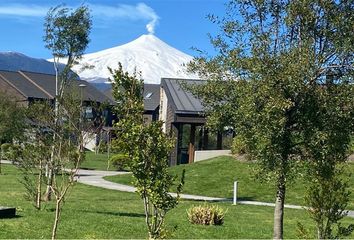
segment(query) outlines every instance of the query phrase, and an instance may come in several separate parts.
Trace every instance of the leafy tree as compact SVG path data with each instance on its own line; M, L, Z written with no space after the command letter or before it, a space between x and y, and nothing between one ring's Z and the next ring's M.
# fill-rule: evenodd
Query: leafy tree
M24 109L14 100L5 92L0 92L0 144L5 143L12 143L12 140L22 138L25 126Z
M0 92L0 147L4 143L13 143L13 140L20 140L23 136L24 131L26 126L25 122L24 113L24 109L15 101L4 92ZM0 174L1 172L1 160L3 156L3 152L1 152L0 161Z
M45 181L44 174L46 164L49 162L51 156L52 134L47 123L52 119L50 118L52 110L51 106L47 102L41 103L34 103L30 105L26 111L25 117L30 123L27 127L27 133L21 145L15 145L10 148L11 149L8 154L22 173L20 180L26 189L25 196L26 199L32 201L35 208L39 210L42 208L42 204L43 185Z
M56 116L54 120L56 125L60 125L60 115L63 110L60 105L60 101L64 97L65 89L68 85L70 81L76 78L71 69L82 56L89 43L89 35L92 23L88 7L83 5L74 10L60 5L50 9L47 14L44 25L45 31L44 40L48 49L52 51L54 65L56 76L55 112ZM49 171L46 174L48 177L46 196L46 200L50 200L53 174L53 169L48 168ZM59 61L66 58L66 64L62 70L59 69ZM54 131L53 141L55 144L57 136L58 137ZM53 144L52 155L52 161L54 157L54 146Z
M143 81L139 79L138 72L131 75L123 70L120 62L117 70L110 69L113 80L113 95L117 103L116 112L119 119L115 126L115 132L117 137L112 144L116 150L125 154L130 160L129 166L134 178L134 183L140 196L143 200L147 226L150 239L156 239L164 237L164 222L166 213L177 205L178 201L178 194L176 199L168 193L173 185L175 177L171 176L168 172L168 159L169 153L172 147L172 141L161 130L162 122L153 122L149 124L144 124L143 115L144 108L143 103ZM177 188L177 194L181 191L184 173L180 184Z
M342 226L340 220L347 215L346 209L349 199L350 193L348 189L348 174L345 169L345 163L350 152L350 137L353 130L351 124L353 120L354 95L354 91L353 87L342 82L341 75L336 80L336 84L329 83L324 86L314 87L310 95L308 95L306 101L307 110L301 125L304 126L304 155L306 159L307 171L306 179L307 185L307 193L305 197L306 202L309 207L308 211L311 217L315 221L317 228L317 237L320 239L337 239L343 236L349 235L354 229L354 224L346 227ZM330 81L333 76L327 76Z
M316 148L321 148L323 160L331 159L332 164L343 161L343 151L347 147L348 135L352 128L353 121L348 120L348 116L353 117L353 96L348 94L353 80L353 56L354 42L351 36L351 27L354 23L352 1L318 1L310 0L288 1L267 0L263 1L253 0L246 1L230 0L225 17L221 18L210 14L209 18L220 27L220 34L210 39L217 52L216 56L209 56L202 52L189 66L190 70L209 80L207 84L193 91L203 100L207 110L208 121L215 126L231 125L245 142L248 153L258 162L260 176L266 179L274 179L276 191L273 238L283 239L283 217L287 183L296 173L296 165L301 160L315 162L321 160L316 153ZM336 107L330 122L326 127L320 126L311 132L312 128L316 126L316 117L321 116L321 122L325 122ZM315 145L316 137L319 132L323 133L317 139L320 143ZM325 172L324 166L317 165L321 173ZM332 96L337 100L336 105L330 101ZM325 136L325 141L321 143L321 136ZM325 152L327 147L334 153ZM341 115L347 110L347 115ZM339 140L335 145L333 140Z
M45 33L44 40L48 49L52 51L53 58L56 75L56 90L54 114L53 123L51 128L53 131L53 137L51 154L51 158L48 164L46 200L50 200L52 192L56 199L56 210L52 236L53 240L56 236L57 228L60 218L61 208L67 192L74 182L74 176L84 156L84 142L82 118L82 101L78 102L77 97L66 91L71 81L76 80L76 76L70 70L82 56L89 42L89 35L92 23L88 7L83 5L74 10L59 5L59 6L50 9L45 19ZM63 171L68 164L72 164L67 178ZM61 59L65 59L66 64L62 70L59 69L59 63ZM57 181L57 176L64 177L59 181Z

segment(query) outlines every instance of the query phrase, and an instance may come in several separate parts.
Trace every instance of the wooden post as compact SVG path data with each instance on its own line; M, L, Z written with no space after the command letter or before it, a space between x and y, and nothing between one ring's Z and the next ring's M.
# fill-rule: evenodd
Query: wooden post
M195 136L196 126L193 124L191 124L190 134L189 149L188 151L189 155L189 163L193 163L194 161L195 144Z

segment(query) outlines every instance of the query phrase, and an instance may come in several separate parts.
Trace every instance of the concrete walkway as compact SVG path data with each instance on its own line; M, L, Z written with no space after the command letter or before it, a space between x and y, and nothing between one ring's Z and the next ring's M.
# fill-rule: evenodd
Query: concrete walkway
M104 171L88 170L80 169L78 173L78 177L77 181L81 183L93 186L100 187L108 189L121 191L128 192L135 192L137 188L129 186L117 183L114 183L103 179L103 177L117 175L127 174L127 172L109 171ZM226 201L229 199L224 198L220 198L200 196L194 195L182 194L179 196L183 199L193 200L206 201ZM175 197L177 195L174 193L170 193L171 195Z
M84 184L103 188L108 189L121 191L126 192L135 192L136 188L129 186L108 181L107 181L102 177L118 175L127 174L129 172L110 171L88 170L80 169L77 175L77 181ZM194 195L184 194L179 195L182 199L199 201L232 202L232 199L224 198L210 197ZM237 201L237 204L253 205L260 206L265 206L274 207L275 205L274 203L270 203L254 201ZM287 205L286 203L285 207L291 209L303 209L306 207L295 205ZM354 211L348 211L348 217L354 218ZM3 160L2 163L12 164L10 161ZM170 194L175 197L176 196L175 192Z
M136 189L133 187L104 180L103 177L116 175L127 174L127 172L106 171L86 170L80 169L78 175L78 182L89 185L109 189L127 192L135 192ZM186 194L182 194L179 196L183 199L190 200L203 201L232 202L232 199L224 198L210 197ZM260 206L265 206L274 207L275 205L274 203L270 203L254 201L237 201L237 204L253 205ZM291 209L303 209L306 207L294 205L290 205L286 204L285 207ZM354 211L349 211L347 216L354 218ZM171 193L172 197L177 195L175 193Z

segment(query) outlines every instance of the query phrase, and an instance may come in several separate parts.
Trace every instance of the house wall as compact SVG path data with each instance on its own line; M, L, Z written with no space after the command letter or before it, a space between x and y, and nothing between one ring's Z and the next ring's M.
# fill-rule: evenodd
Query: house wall
M221 156L227 155L231 155L231 150L201 150L199 151L195 151L195 155L194 162L202 161L205 160L216 157Z
M161 120L163 122L162 129L164 133L167 133L167 126L166 119L167 121L167 116L168 100L164 89L161 86L160 91L160 99L159 116L159 120Z

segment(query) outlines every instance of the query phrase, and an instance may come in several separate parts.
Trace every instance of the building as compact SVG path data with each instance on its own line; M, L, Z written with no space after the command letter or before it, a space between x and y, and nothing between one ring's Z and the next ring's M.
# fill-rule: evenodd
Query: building
M56 87L56 79L55 75L23 71L10 71L0 70L0 94L4 93L13 98L24 107L27 107L31 104L38 101L49 101L54 106ZM96 130L86 132L85 136L86 140L85 147L90 150L94 150L97 146L97 139L99 139L105 129L111 125L112 117L110 105L113 105L113 101L89 83L85 81L76 79L68 82L68 90L77 95L81 100L85 118L93 122L95 126ZM97 111L97 106L103 103L109 105L102 110Z
M6 93L17 100L22 106L27 106L36 101L41 100L48 100L54 102L55 96L56 80L55 75L22 71L10 71L0 70L0 92ZM114 104L107 96L106 96L89 83L82 80L73 80L69 82L70 89L76 91L82 99L86 108L87 113L92 113L92 109L90 106L90 102Z
M144 98L144 121L147 122L155 121L159 119L159 114L160 94L160 85L158 84L144 84L143 96ZM112 102L113 101L114 101L112 94L112 90L111 88L105 91L106 96L110 98Z
M201 101L183 87L186 85L192 85L197 86L206 82L201 80L163 78L161 79L160 100L160 108L159 119L163 121L163 131L168 134L175 137L176 141L175 148L172 150L170 158L170 165L174 165L190 163L199 160L196 156L197 154L201 154L207 150L213 150L208 152L208 156L214 156L227 153L225 151L214 151L229 148L226 143L230 143L232 136L232 132L227 131L214 133L210 131L205 127L206 119L204 115L204 109ZM224 138L228 141L223 141Z

